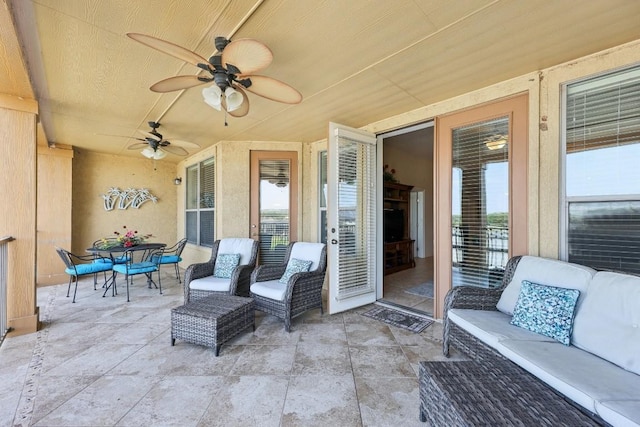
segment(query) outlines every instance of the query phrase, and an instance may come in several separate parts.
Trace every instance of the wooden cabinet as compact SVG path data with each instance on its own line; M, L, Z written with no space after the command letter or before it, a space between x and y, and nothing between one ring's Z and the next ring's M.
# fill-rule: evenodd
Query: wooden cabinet
M409 238L410 192L413 186L396 183L384 183L384 267L385 265L384 275L388 274L406 269L415 267L414 254L414 241Z
M408 239L400 241L394 242L384 244L384 260L385 266L384 273L385 275L415 267L414 252L414 240Z

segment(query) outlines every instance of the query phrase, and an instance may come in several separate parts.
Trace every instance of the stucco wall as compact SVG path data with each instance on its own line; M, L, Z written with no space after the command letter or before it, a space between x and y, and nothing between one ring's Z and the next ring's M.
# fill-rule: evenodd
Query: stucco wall
M176 240L177 189L183 186L175 186L173 181L176 176L175 164L143 158L108 155L81 150L77 150L74 155L73 163L72 220L72 251L82 253L97 239L112 235L114 231L121 231L123 226L136 230L141 234L152 234L151 242L163 242L173 246ZM130 208L123 210L116 208L110 211L105 210L101 194L105 194L112 186L122 189L133 188L147 188L158 200L157 204L149 201L141 205L139 209Z

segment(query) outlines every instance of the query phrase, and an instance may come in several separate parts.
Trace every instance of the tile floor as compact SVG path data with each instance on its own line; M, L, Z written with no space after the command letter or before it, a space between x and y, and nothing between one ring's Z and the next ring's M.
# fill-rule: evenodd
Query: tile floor
M139 278L132 288L131 302L127 304L124 289L115 297L105 297L86 280L80 283L76 304L66 297L66 284L38 289L38 303L44 328L37 333L6 339L0 347L0 425L5 426L397 426L419 426L417 369L420 360L445 360L441 354L441 325L437 322L418 335L360 315L369 306L331 316L313 310L295 320L290 333L285 333L281 320L257 312L255 333L249 329L221 348L220 356L216 358L212 349L177 341L174 347L170 346L170 308L183 303L182 288L167 270L163 275L163 296L155 289L148 289ZM462 360L462 356L455 354L450 360Z
M415 259L416 267L384 276L383 297L385 301L419 310L430 315L433 315L433 298L428 298L406 292L406 290L429 280L433 280L434 274L433 257Z

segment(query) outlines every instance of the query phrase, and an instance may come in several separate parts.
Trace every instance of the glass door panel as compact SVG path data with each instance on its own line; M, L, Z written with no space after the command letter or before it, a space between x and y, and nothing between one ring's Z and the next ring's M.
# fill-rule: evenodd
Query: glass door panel
M509 116L452 129L452 204L451 208L452 240L452 286L467 285L485 287L497 286L507 260L509 244L509 228L508 224L509 212Z
M283 262L288 244L296 239L295 224L297 220L296 197L295 191L296 187L297 153L293 152L252 152L252 226L251 237L258 240L260 245L259 258L259 264L279 264Z

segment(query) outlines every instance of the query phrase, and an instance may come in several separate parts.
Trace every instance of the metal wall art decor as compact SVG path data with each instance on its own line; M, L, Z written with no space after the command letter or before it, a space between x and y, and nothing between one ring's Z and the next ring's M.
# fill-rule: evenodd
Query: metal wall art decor
M148 190L144 188L138 189L130 188L123 190L117 188L110 188L106 194L99 195L104 199L104 208L108 211L112 210L116 207L123 210L129 208L129 207L137 209L145 202L150 201L157 203L157 197L152 195Z

